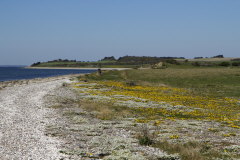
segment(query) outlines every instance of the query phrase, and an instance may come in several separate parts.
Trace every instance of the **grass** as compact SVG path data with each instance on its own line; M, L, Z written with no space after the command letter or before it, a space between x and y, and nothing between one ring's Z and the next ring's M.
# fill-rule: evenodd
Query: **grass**
M59 109L75 107L80 107L84 109L86 111L90 113L94 112L96 118L103 120L121 119L124 118L133 116L133 113L131 109L127 107L123 106L117 106L110 103L99 102L95 102L88 100L84 99L80 100L75 100L67 98L62 98L58 100L58 102L59 104L51 106L51 108L55 109ZM79 113L74 111L68 111L63 113L63 116L66 116L70 118L70 119L74 117L74 116L83 115L83 113Z
M93 80L99 80L97 81L101 80L99 81L104 80L118 80L120 81L125 79L121 76L122 73L126 73L125 72L117 71L103 71L101 76L99 76L96 74L95 73L83 76L80 76L79 79L85 77L86 79Z
M208 145L203 143L195 142L188 142L184 144L175 143L175 144L170 143L166 141L161 141L163 142L157 142L151 146L159 148L171 154L177 153L181 156L182 160L204 160L218 158L225 158L227 157L223 157L223 155L217 151L211 149L211 146Z
M136 107L132 108L132 111L148 119L156 119L159 117L170 117L180 119L199 119L203 120L205 119L229 123L229 126L235 128L239 128L239 122L238 118L239 108L239 90L240 84L237 82L240 81L240 77L236 76L240 69L221 69L216 68L200 69L194 69L175 69L153 70L137 70L115 71L104 72L102 76L91 74L86 78L95 80L97 84L95 89L104 88L108 88L108 91L93 90L89 92L89 94L102 95L110 97L113 95L119 95L130 96L148 100L148 101L161 102L165 102L174 106L182 106L193 107L192 110L172 110L161 108L146 108ZM125 82L116 82L117 79ZM222 84L217 87L218 82ZM225 98L227 97L236 97L234 98ZM200 108L204 110L199 110Z
M123 106L116 106L110 103L97 102L97 103L85 100L85 101L78 102L80 103L82 108L89 112L95 112L95 117L102 120L107 120L120 119L132 116L131 110L127 107Z
M214 62L218 62L221 61L219 62L224 61L230 61L235 58L201 58L199 59L189 59L189 61L201 61Z
M92 80L104 80L127 81L133 81L139 84L147 83L150 85L166 85L174 87L192 89L193 94L202 95L202 94L207 95L213 95L214 92L214 96L239 97L240 95L240 68L199 68L194 68L180 69L172 68L155 70L153 69L131 70L119 71L113 71L103 72L102 76L97 76L93 74L87 77Z

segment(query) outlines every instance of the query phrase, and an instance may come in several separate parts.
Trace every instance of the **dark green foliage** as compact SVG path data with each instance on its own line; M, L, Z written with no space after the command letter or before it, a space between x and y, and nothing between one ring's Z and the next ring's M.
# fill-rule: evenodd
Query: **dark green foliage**
M139 144L144 145L149 145L153 144L153 141L147 136L143 136L139 138Z
M148 124L143 124L142 126L141 124L140 131L140 135L138 136L139 144L144 145L152 145L153 143L153 141L150 135L148 126L146 125Z
M58 60L47 61L50 62L76 62L76 60L72 60L64 59L56 59Z
M218 64L220 65L218 66L223 66L227 67L231 65L229 62L222 62Z
M139 56L127 56L121 57L117 60L112 56L108 57L106 57L99 61L91 62L83 62L74 60L60 59L50 61L41 63L35 63L34 66L39 67L79 67L102 68L109 68L107 67L114 68L122 68L120 67L127 68L136 68L143 67L143 66L155 64L161 62L167 61L172 64L178 64L180 63L173 59L180 59L178 58L184 59L184 57L159 57Z
M200 66L200 63L198 62L193 62L192 65L195 66Z
M125 85L132 86L136 86L136 83L134 81L130 81L125 83L127 84Z
M240 66L240 62L234 62L233 61L232 66Z
M115 57L113 56L109 57L105 57L100 61L116 61Z
M224 56L222 55L217 55L215 56L211 57L213 58L224 58Z
M199 67L200 66L205 67L209 67L216 66L216 64L212 62L206 62L200 61L202 62L193 62L192 65L195 66Z
M168 59L164 61L166 62L166 63L179 65L180 64L177 60L173 59Z
M204 57L194 57L194 59L202 59Z
M37 62L35 63L34 63L30 66L36 66L41 64L41 62Z
M117 63L130 64L153 64L158 63L162 61L166 61L168 60L173 64L177 63L177 61L173 59L180 59L178 58L184 59L184 57L158 57L142 56L123 56L125 57L120 57L117 61Z
M234 58L236 59L232 59L231 61L240 61L240 58Z

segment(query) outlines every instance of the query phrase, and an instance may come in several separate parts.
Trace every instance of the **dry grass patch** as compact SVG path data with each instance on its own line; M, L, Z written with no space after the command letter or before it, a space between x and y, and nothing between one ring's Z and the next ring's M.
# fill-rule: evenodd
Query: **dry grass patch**
M64 108L64 106L62 105L53 105L49 107L52 107L50 108L57 109Z
M212 150L210 146L209 145L197 142L188 142L184 144L177 143L173 144L166 141L161 141L163 142L157 142L151 146L159 148L171 154L176 153L177 153L181 156L182 160L205 160L217 158L223 158L223 154L222 156L218 151Z
M110 103L97 102L87 101L88 100L79 102L81 106L81 108L85 109L87 111L91 112L95 114L96 118L103 120L121 119L124 118L131 117L132 113L129 111L131 111L128 107L122 106L116 106Z

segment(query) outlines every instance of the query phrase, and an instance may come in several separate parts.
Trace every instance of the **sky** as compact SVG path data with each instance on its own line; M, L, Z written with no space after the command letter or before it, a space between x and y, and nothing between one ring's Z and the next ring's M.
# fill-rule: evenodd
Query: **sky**
M106 56L114 56L117 58L121 56L168 56L192 58L195 57L209 57L222 54L226 57L240 57L240 0L0 0L0 65L29 65L35 62L40 62L58 59L69 59L83 61L93 61L98 60Z

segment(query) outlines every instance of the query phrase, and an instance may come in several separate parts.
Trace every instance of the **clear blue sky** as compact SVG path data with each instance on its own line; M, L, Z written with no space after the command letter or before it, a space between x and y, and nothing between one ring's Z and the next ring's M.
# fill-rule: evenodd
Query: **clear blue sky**
M60 58L64 59L89 60L97 60L105 56L113 56L117 57L126 55L151 56L179 56L190 57L201 56L206 57L222 54L226 57L240 57L240 0L0 0L0 65L13 64L24 64L28 65L38 61L46 61Z

